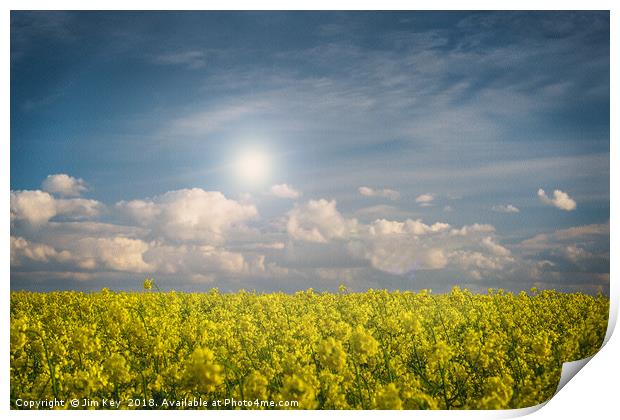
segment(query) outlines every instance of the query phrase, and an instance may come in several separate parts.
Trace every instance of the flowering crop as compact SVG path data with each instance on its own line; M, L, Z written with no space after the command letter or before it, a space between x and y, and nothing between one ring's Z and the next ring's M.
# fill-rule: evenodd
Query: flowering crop
M120 408L137 408L131 401L145 401L143 406L161 408L163 400L177 401L185 399L290 400L307 409L484 409L517 408L538 404L551 398L558 384L562 362L586 357L598 351L606 331L609 301L606 297L548 291L515 294L495 291L480 295L456 288L449 294L372 290L362 293L318 293L310 290L289 295L282 293L221 293L214 289L207 293L152 292L150 279L143 292L55 292L51 293L11 292L11 407L22 408L18 400L63 399L63 408L72 399L112 399L120 402Z

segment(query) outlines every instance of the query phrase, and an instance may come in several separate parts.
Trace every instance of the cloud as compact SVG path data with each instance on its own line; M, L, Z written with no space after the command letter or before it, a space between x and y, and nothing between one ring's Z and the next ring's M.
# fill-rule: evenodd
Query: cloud
M67 251L63 251L59 252L51 246L44 244L30 242L24 238L11 236L10 239L10 256L11 266L21 266L24 259L40 262L48 262L53 260L63 262L71 259L71 254Z
M283 198L296 199L300 197L301 193L292 187L286 184L279 184L273 185L270 189L270 194L276 197Z
M511 254L510 250L495 242L493 238L487 235L482 241L482 245L489 251L493 254L497 256L504 257L510 256Z
M88 187L84 180L80 178L75 178L65 174L56 174L52 175L48 175L46 179L42 183L42 189L50 193L69 197L76 196L80 196L83 192L88 191Z
M217 106L212 106L205 110L196 111L190 114L173 119L168 126L164 129L163 134L176 137L180 134L191 136L202 136L216 132L230 127L237 126L241 123L243 119L253 116L270 109L272 104L267 100L263 99L256 99L240 98L239 100L228 104L220 104Z
M497 276L510 265L514 262L514 259L506 255L497 255L494 253L489 254L476 250L460 250L452 252L449 256L455 266L467 273L473 280L481 280L493 275Z
M456 236L466 236L478 233L487 233L495 231L495 227L489 224L483 224L475 223L471 225L465 225L459 229L455 229L451 230L451 235Z
M242 204L234 200L226 198L220 191L208 191L198 188L171 191L150 199L142 200L122 201L116 204L116 208L138 225L146 227L156 236L179 242L188 241L205 244L212 244L225 242L227 235L232 232L248 230L246 222L258 217L258 212L255 206L250 204Z
M374 189L366 186L358 187L358 191L361 195L369 197L382 197L387 198L391 200L397 200L400 198L400 194L398 191L386 188L382 189Z
M55 202L57 214L73 220L79 220L92 219L98 217L104 210L104 205L96 200L88 199L83 199L56 199Z
M425 207L431 206L435 198L435 194L425 193L427 194L422 194L416 197L416 201L420 206Z
M430 236L440 235L448 230L451 225L438 222L432 225L425 224L420 220L414 220L408 219L403 222L380 219L361 229L362 234L352 239L348 246L349 252L353 255L368 261L373 268L391 274L401 275L414 270L421 269L430 270L444 268L448 261L443 249Z
M481 223L457 226L442 221L428 222L394 211L391 218L384 215L361 222L341 212L335 200L319 199L297 204L285 214L274 219L260 220L255 203L235 201L218 192L194 188L171 191L149 198L118 202L113 208L107 208L99 201L80 198L58 198L45 191L11 191L11 257L12 277L21 284L28 278L42 280L42 272L59 281L79 281L112 278L122 281L121 274L152 275L163 281L186 284L205 283L226 287L293 288L308 285L332 285L335 273L359 276L358 287L388 286L389 281L405 281L418 286L436 284L437 291L454 280L454 276L470 285L527 289L535 282L543 282L550 287L574 288L607 284L609 271L609 223L577 226L537 235L516 244L504 245L493 225ZM363 214L369 217L381 210L397 210L388 205ZM280 191L290 192L291 186L282 183ZM106 222L96 221L105 211ZM286 287L278 284L287 278Z
M515 261L510 250L501 245L491 235L480 239L480 234L494 231L493 226L477 224L465 226L453 230L449 224L441 222L426 224L420 220L408 219L402 222L381 219L374 222L365 228L360 226L360 234L348 243L348 249L353 255L368 261L372 267L380 271L396 275L415 275L420 271L457 270L475 280L494 275Z
M345 219L336 208L336 200L329 201L324 199L319 200L311 200L303 205L298 205L288 213L288 219L286 227L288 233L293 239L311 242L325 243L334 238L343 238L350 230L355 228L357 221L354 219Z
M398 276L406 275L413 276L415 273L446 270L460 273L473 281L480 281L494 276L499 277L503 275L505 270L512 273L517 265L517 260L509 249L499 243L494 235L495 229L493 225L476 223L453 229L450 224L442 222L427 224L419 219L392 220L384 219L377 219L367 225L356 221L352 229L352 220L348 219L338 212L335 201L320 200L309 202L308 208L299 206L289 213L288 234L295 239L316 243L329 248L332 255L339 254L338 247L343 247L353 260L349 261L341 257L341 265L348 266L352 263L355 268L355 261L366 262L371 268L380 272ZM308 258L308 252L301 249L296 258ZM316 266L321 262L312 263Z
M537 194L540 200L545 204L554 206L562 210L569 211L573 211L576 207L576 202L566 193L558 189L554 190L552 199L547 196L544 190L540 188Z
M38 190L31 191L27 190L25 191L11 191L10 196L10 217L11 221L18 220L23 220L34 226L38 226L47 222L57 214L54 198L49 193Z
M153 58L153 61L158 64L167 65L177 65L184 66L189 69L197 69L205 67L206 63L205 53L203 51L192 50L159 55Z
M152 271L153 267L144 261L144 253L149 249L149 245L145 242L139 239L119 237L109 238L94 238L83 238L78 241L75 252L79 255L79 259L78 266L85 269L106 269L125 272L143 273Z
M264 276L282 274L282 268L272 263L267 263L264 255L256 254L245 254L209 245L172 245L159 242L151 244L150 249L145 254L145 259L156 271L169 274L213 275L238 277L249 276Z
M411 215L411 212L404 210L394 206L383 204L371 206L361 208L355 211L355 215L360 217L367 218L374 220L381 217L386 217L390 216L395 217L406 217Z
M556 248L562 244L583 244L587 243L591 244L603 241L607 241L607 248L609 241L610 227L609 222L605 224L593 224L580 226L557 230L551 233L538 234L530 238L523 240L519 245L520 248L530 251L536 252Z
M433 247L427 247L421 242L411 237L404 237L399 241L388 240L384 238L364 243L356 242L349 244L349 250L355 255L357 255L367 260L373 268L391 274L400 275L418 270L436 270L446 267L448 260L444 252L441 248Z
M369 226L368 231L371 235L407 234L416 235L425 235L431 233L435 233L447 231L450 227L450 224L438 222L431 225L425 225L420 219L416 220L407 219L403 222L393 221L382 219L378 219Z
M609 223L578 226L554 231L554 232L536 235L517 244L516 248L526 260L546 261L550 263L541 268L547 278L562 283L569 284L574 281L577 285L587 277L590 284L598 284L602 278L601 275L608 275L610 267L609 242ZM541 280L545 280L545 276L541 276Z
M501 205L495 205L491 207L492 211L504 213L519 213L520 211L517 207L511 204L506 204L508 205L499 204Z
M46 192L38 190L25 190L23 191L11 191L10 198L10 216L11 222L22 221L33 227L39 227L46 223L51 219L58 216L71 220L81 220L94 218L99 216L102 212L104 208L103 204L95 200L85 199L58 199Z

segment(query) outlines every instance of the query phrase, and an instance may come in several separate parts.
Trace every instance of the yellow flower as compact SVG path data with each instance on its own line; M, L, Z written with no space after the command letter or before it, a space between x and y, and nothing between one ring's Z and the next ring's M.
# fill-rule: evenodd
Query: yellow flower
M144 280L143 287L146 290L150 290L152 289L153 281L154 280L150 279L147 278Z
M107 373L108 376L111 381L116 384L122 384L131 380L131 376L129 373L125 358L119 354L111 354L104 363L103 367L103 371Z
M376 398L376 406L378 409L389 410L399 410L403 408L402 401L399 395L399 390L393 382L381 388L377 393Z
M223 368L216 363L214 354L211 350L202 348L195 349L186 362L185 377L187 385L194 388L203 393L209 393L214 391L223 381L221 374Z
M346 353L341 342L336 340L332 337L328 337L319 344L317 349L319 357L319 359L323 365L337 372L341 370L346 365Z
M285 377L282 388L281 399L287 401L295 401L299 403L299 408L308 409L314 409L317 403L315 397L315 393L310 384L295 374Z
M369 359L376 355L379 348L379 344L376 339L361 326L358 326L352 334L350 340L350 347L351 351L358 359L362 363L367 363Z
M266 400L268 396L267 391L268 380L259 372L254 371L249 375L246 378L244 382L244 398L251 400L257 399L262 400Z

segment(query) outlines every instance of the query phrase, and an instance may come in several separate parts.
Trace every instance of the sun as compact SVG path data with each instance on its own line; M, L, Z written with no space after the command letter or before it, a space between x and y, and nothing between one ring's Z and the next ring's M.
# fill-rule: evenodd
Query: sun
M240 180L246 184L260 184L268 178L271 162L269 156L263 151L256 149L251 149L243 152L239 155L235 163L235 170Z

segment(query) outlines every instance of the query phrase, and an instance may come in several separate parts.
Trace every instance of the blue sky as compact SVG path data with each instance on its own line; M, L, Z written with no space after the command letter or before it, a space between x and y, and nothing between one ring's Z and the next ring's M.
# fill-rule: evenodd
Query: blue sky
M249 288L259 290L336 289L341 282L356 291L374 287L446 290L457 284L477 291L496 286L518 291L534 286L592 292L609 289L609 19L607 12L374 12L370 13L274 12L11 12L11 284L13 289L133 289L146 276L154 276L162 287L189 290ZM260 161L259 168L239 167L243 156Z

